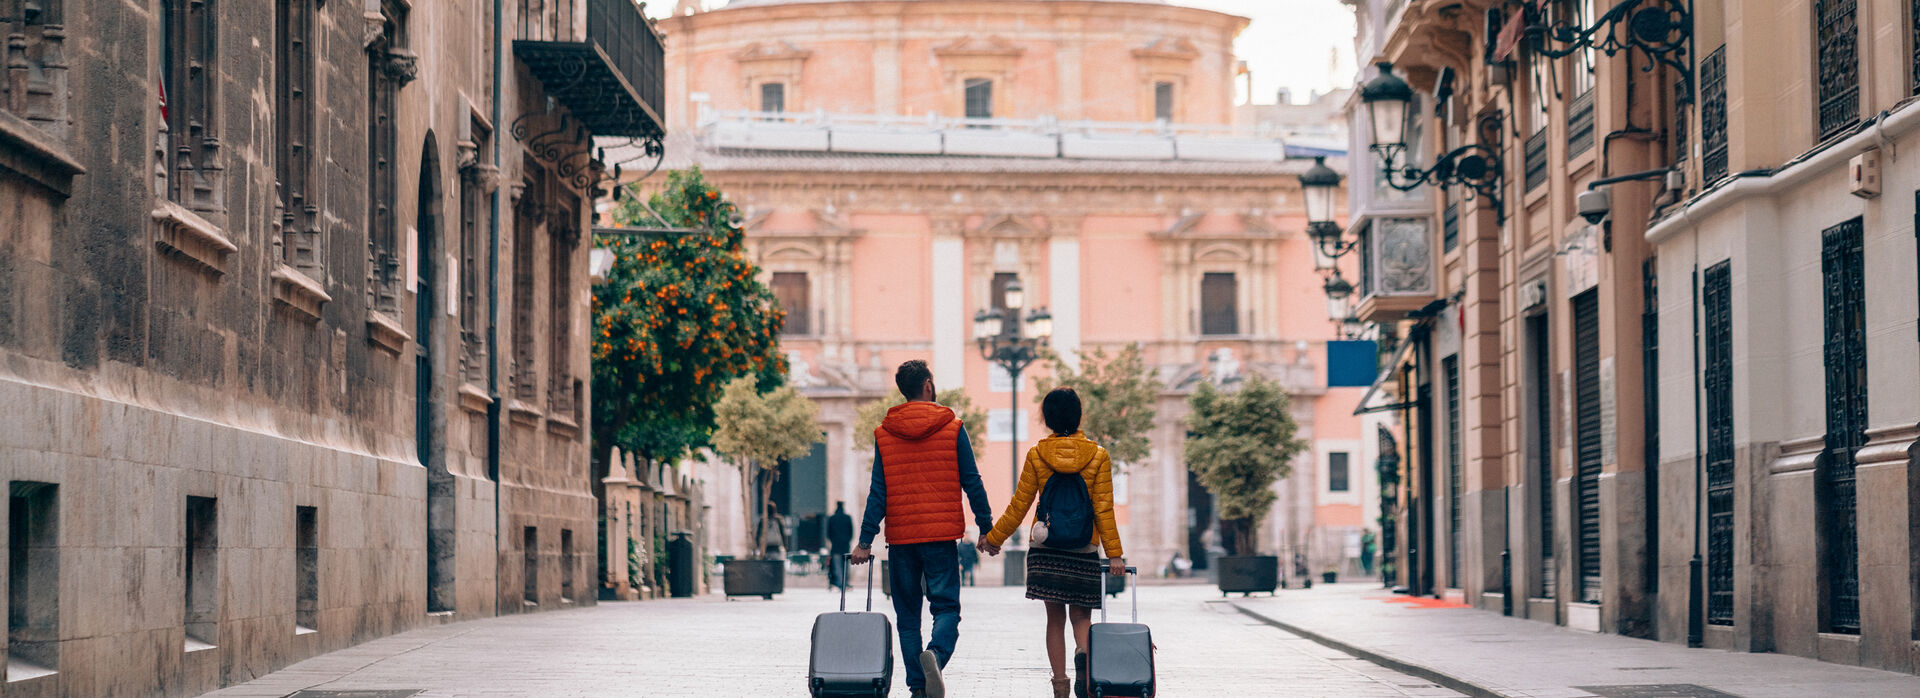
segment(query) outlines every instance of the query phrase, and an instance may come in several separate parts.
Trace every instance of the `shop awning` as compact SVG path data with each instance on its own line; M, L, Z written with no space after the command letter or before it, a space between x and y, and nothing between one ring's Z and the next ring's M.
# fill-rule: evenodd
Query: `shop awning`
M1392 360L1383 364L1377 377L1357 404L1353 414L1357 416L1376 412L1395 411L1412 407L1415 402L1404 402L1370 407L1369 404L1379 392L1383 385L1395 374L1408 358L1417 342L1410 337L1401 342Z

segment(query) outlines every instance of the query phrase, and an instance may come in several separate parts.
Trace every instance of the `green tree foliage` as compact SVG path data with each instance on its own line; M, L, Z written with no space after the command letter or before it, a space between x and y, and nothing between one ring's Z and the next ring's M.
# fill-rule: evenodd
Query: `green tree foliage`
M1307 447L1295 437L1297 426L1290 413L1289 399L1281 385L1256 375L1249 377L1235 392L1225 393L1204 381L1189 400L1191 412L1186 421L1189 434L1185 444L1188 467L1215 496L1223 526L1233 526L1234 555L1256 555L1258 523L1269 513L1276 498L1272 485L1290 473L1290 461Z
M1051 364L1048 373L1036 379L1035 405L1040 404L1048 391L1061 386L1072 388L1082 399L1082 430L1088 438L1102 445L1117 464L1131 465L1144 462L1150 455L1149 434L1154 425L1156 403L1161 387L1152 370L1146 365L1140 345L1132 342L1110 356L1102 348L1080 354L1080 368L1076 370L1055 353L1049 352L1045 359Z
M953 388L937 391L936 402L955 411L967 428L970 444L977 458L985 447L987 414L985 410L974 406L969 396L962 389ZM853 436L855 446L863 451L872 449L875 443L874 432L880 425L888 410L905 402L905 398L896 391L891 391L886 398L865 403L857 408Z
M702 230L694 234L602 237L595 242L614 252L615 261L605 280L593 289L592 357L593 361L592 420L596 461L604 463L613 446L656 461L672 461L706 444L713 427L713 406L726 382L739 375L754 375L764 388L779 384L787 368L777 340L784 319L770 290L757 280L758 269L744 256L744 232L733 222L734 208L697 170L669 172L666 187L643 205L631 191L610 215L617 226L660 227L647 207L659 213L668 227Z
M766 518L779 461L806 455L820 438L816 406L791 386L781 386L763 393L752 376L743 376L728 383L715 409L716 425L711 439L715 452L733 461L742 473L743 511L760 513L752 517L752 556L759 557L765 550ZM766 477L758 477L762 471L768 471Z

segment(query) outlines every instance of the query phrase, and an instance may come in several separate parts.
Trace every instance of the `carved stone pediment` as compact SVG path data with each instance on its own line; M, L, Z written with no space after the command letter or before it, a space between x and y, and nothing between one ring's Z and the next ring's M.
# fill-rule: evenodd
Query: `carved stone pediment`
M979 225L965 231L966 235L976 237L1022 238L1037 237L1045 237L1049 227L1039 224L1027 217L1010 214L1000 214L985 217Z
M769 42L756 42L732 54L733 59L741 63L772 61L803 61L811 55L810 50L800 48L783 39Z
M933 51L940 63L948 80L954 80L967 75L1009 75L1025 49L1013 44L998 36L991 36L982 38L969 36L935 47Z
M1186 62L1198 58L1201 53L1185 38L1163 36L1142 47L1131 50L1135 58Z

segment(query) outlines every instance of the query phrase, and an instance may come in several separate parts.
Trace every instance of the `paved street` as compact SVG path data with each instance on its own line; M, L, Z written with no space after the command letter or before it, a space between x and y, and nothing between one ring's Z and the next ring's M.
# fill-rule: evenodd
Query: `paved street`
M306 661L260 679L211 694L227 698L285 696L304 689L329 690L420 689L425 696L705 696L802 695L812 617L835 606L835 597L821 588L799 588L772 601L704 599L602 604L588 609L481 620L416 630ZM1265 695L1369 697L1461 695L1452 691L1315 644L1236 611L1207 586L1150 586L1143 588L1142 620L1154 627L1163 696ZM1039 604L1021 598L1020 589L980 587L965 589L961 645L949 673L950 694L959 697L1048 696ZM897 669L895 696L907 695ZM889 608L886 597L878 595L875 608Z

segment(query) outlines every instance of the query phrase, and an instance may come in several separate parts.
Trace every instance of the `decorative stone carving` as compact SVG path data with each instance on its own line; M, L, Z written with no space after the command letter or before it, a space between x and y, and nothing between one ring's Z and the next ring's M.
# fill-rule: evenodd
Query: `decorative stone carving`
M310 321L320 320L322 307L332 299L319 283L297 269L281 264L269 275L273 284L274 300Z
M213 223L173 201L163 198L157 200L156 207L151 216L155 223L155 243L163 250L195 267L217 276L226 273L228 257L239 249L224 236Z
M1415 218L1382 218L1373 223L1371 260L1373 267L1371 277L1375 286L1368 295L1425 295L1434 293L1432 245L1427 220Z
M418 56L404 48L394 48L387 51L383 57L381 68L386 77L393 81L396 88L404 87L418 77Z
M398 321L379 311L370 311L367 322L369 339L374 345L396 356L401 355L411 338Z

